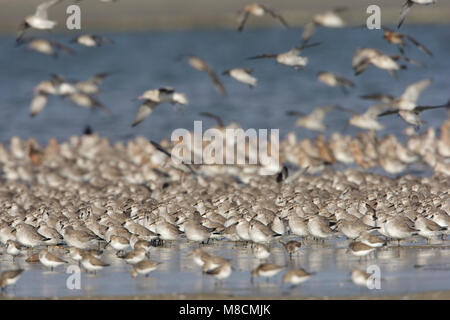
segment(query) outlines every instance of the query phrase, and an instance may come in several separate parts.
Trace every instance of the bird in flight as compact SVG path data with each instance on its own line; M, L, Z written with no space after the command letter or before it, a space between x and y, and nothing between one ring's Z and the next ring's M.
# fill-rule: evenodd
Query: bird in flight
M222 75L228 75L240 82L246 84L251 88L255 87L257 83L257 79L250 74L254 71L252 69L234 68L223 71Z
M221 95L225 96L226 94L225 88L223 86L218 77L214 71L204 60L199 57L192 55L182 55L178 57L178 59L179 60L186 58L188 59L188 62L191 67L199 71L206 72L214 84L217 90Z
M19 29L19 33L16 41L19 42L22 38L26 30L32 28L42 30L51 30L56 26L57 22L48 19L48 9L63 0L51 0L42 3L36 7L36 12L32 15L27 16L21 24Z
M113 40L110 39L106 37L95 35L88 34L84 34L78 36L74 38L69 42L73 43L77 43L84 46L89 47L98 47L103 45L104 44L114 44Z
M362 129L371 130L375 130L375 131L384 129L384 125L377 121L377 117L382 113L391 108L390 104L380 104L369 107L363 114L354 114L349 120L349 124Z
M306 57L299 56L303 49L313 47L318 45L321 43L314 43L312 44L305 44L298 47L295 47L286 52L281 53L277 54L263 54L255 56L250 57L247 59L261 59L270 58L275 59L277 63L291 67L292 67L296 70L303 68L308 64L308 58Z
M431 51L426 47L412 37L408 35L396 32L392 30L387 27L383 26L382 28L384 32L384 38L387 42L395 45L398 46L399 50L400 50L401 54L404 54L404 48L406 44L406 43L405 39L411 42L412 43L428 55L431 56L433 55Z
M335 73L322 71L318 73L317 78L319 81L331 87L341 87L345 94L346 92L347 94L346 88L351 88L355 87L355 84L351 81L344 77Z
M152 113L155 108L161 103L167 102L173 104L177 104L186 105L188 102L187 97L182 93L176 92L173 88L163 87L158 89L152 90L148 90L138 97L139 100L144 100L140 107L136 116L135 120L132 125L133 127L139 124Z
M28 38L23 38L17 42L17 46L20 46L24 44L27 44L28 49L33 50L40 53L50 55L57 59L59 50L67 54L73 55L76 53L72 49L68 47L61 44L61 43L40 38L30 37Z
M450 110L450 99L447 103L447 104L435 106L418 106L411 110L400 110L402 109L389 110L379 114L379 117L395 114L397 114L407 123L412 125L416 127L420 127L426 123L420 119L419 114L424 111L436 109L445 108Z
M324 132L327 128L323 122L326 115L330 112L334 110L338 110L349 111L338 105L332 105L330 106L324 106L315 108L312 112L307 115L303 115L301 112L293 111L288 111L287 114L290 115L300 115L301 117L297 119L295 125L298 127L303 127L310 130Z
M285 27L289 27L289 26L285 19L279 14L263 5L256 3L251 3L253 4L248 4L243 7L239 12L239 23L238 30L239 32L243 31L245 25L247 21L249 16L252 15L258 17L264 16L265 14L269 14L273 18L279 20Z
M337 14L348 9L345 7L339 7L332 10L327 11L317 14L313 17L312 21L306 24L303 32L301 38L304 43L308 42L316 30L317 27L320 26L331 28L341 28L345 26L345 21Z
M436 3L436 0L407 0L403 6L402 9L400 16L400 19L398 25L398 29L401 27L408 13L413 5L428 5Z

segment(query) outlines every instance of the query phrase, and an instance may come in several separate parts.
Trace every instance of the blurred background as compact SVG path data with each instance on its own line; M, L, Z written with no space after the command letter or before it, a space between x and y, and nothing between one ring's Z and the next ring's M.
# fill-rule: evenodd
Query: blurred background
M119 0L110 4L96 0L84 0L77 3L81 8L81 30L66 30L65 25L67 6L76 2L65 0L49 10L49 18L59 22L53 32L31 31L26 34L62 43L75 51L74 55L61 54L56 58L29 50L26 46L15 47L15 38L19 24L26 15L33 13L40 0L0 0L0 139L5 142L13 135L25 138L33 137L45 144L52 135L60 140L82 133L87 124L97 132L114 140L125 140L140 134L155 140L170 138L171 132L178 128L192 129L194 120L204 119L205 128L215 124L212 120L202 118L198 113L207 111L220 115L226 123L236 121L245 128L279 128L281 136L294 130L299 138L313 137L317 134L295 126L296 118L287 116L286 111L295 110L307 113L321 105L338 104L362 113L371 103L359 98L364 94L383 92L398 97L411 82L430 77L435 81L421 96L419 104L432 105L445 103L450 97L450 61L447 56L450 49L450 1L439 1L436 5L415 7L410 12L401 32L409 34L433 51L431 58L411 44L406 49L405 56L423 62L427 68L410 65L394 79L388 72L371 67L360 76L354 77L351 62L356 49L363 47L374 47L386 53L398 55L400 50L384 41L382 31L362 28L367 18L366 7L376 3L382 7L382 23L393 26L397 24L403 1L345 0L320 1L312 0L293 0L261 1L283 15L291 26L288 30L270 16L250 17L243 32L237 32L237 11L249 2L238 0L217 1L205 0L176 1L172 0ZM102 84L102 91L96 98L113 111L113 117L74 106L70 102L57 97L50 97L47 107L33 119L29 115L29 105L33 95L33 89L39 82L49 79L52 73L60 74L67 79L85 80L99 72L113 72ZM339 29L319 28L311 40L322 45L301 52L311 60L305 70L299 71L278 64L272 60L247 60L250 56L266 53L280 53L300 44L303 27L315 14L339 6L349 7L341 15L349 27ZM169 86L186 94L190 102L180 114L169 104L161 105L143 122L135 128L131 127L140 103L133 100L146 90ZM225 98L219 95L207 75L191 68L186 61L176 61L179 54L195 54L206 60L219 76L229 94ZM356 87L345 94L338 88L330 88L317 81L316 76L319 71L329 71L341 74L355 83ZM235 67L252 68L259 84L253 89L221 74L224 70ZM338 111L329 114L325 121L331 128L327 135L336 130L346 134L354 134L359 131L347 125L349 115ZM93 33L110 38L114 43L92 48L70 43L71 39L83 33ZM439 127L447 115L445 109L423 112L422 118L426 121L425 129L430 126ZM388 127L379 134L401 133L407 126L398 116L389 116L381 121Z

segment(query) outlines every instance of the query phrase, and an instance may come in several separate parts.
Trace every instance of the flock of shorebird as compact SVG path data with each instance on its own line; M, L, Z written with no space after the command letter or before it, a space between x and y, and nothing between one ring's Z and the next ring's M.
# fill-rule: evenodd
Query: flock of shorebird
M349 240L348 253L358 257L367 256L390 245L388 240L409 241L421 237L434 242L446 241L450 224L450 164L450 120L442 125L441 136L437 138L433 127L420 137L411 126L407 131L408 143L404 147L393 135L379 140L374 131L384 129L377 117L396 113L410 125L419 126L423 124L417 114L428 109L450 107L449 103L438 106L418 106L417 101L421 92L433 82L429 78L410 85L400 97L376 93L362 97L381 102L361 114L353 114L348 124L369 130L355 138L333 133L328 144L322 134L313 141L306 139L298 143L292 133L280 144L280 156L283 162L291 162L302 168L290 176L286 167L276 176L259 175L259 166L233 165L186 166L173 164L168 150L175 145L163 140L160 144L139 137L124 144L110 145L109 141L94 134L87 134L59 143L53 138L45 149L32 139L25 142L14 136L11 140L9 150L0 144L0 164L4 173L0 189L0 244L5 246L3 254L15 261L25 255L29 264L38 262L52 270L71 261L78 263L88 272L97 272L110 265L103 257L107 253L129 265L131 276L146 275L158 268L160 263L149 258L161 243L184 240L196 243L227 241L251 244L251 253L260 261L255 269L249 270L251 277L273 277L287 268L270 262L272 246L280 241L290 259L299 252L305 239L325 240L338 238ZM97 108L110 113L95 97L103 80L110 73L102 73L84 81L70 81L57 74L35 86L30 114L35 117L45 106L49 95L61 96L82 107ZM420 64L404 56L405 41L409 41L430 56L432 52L412 37L384 28L384 38L400 48L401 55L391 56L371 48L358 49L353 60L354 74L360 74L371 65L389 71L393 76L404 67L398 61ZM317 27L341 27L346 25L339 15L343 7L316 15L305 28L301 45L283 53L258 55L249 59L273 58L279 63L297 69L305 68L309 60L299 54L306 48L318 45L309 41ZM47 9L63 0L51 0L39 5L35 14L25 18L17 42L39 52L56 56L59 51L74 54L72 49L59 43L38 38L25 38L25 31L31 28L45 30L53 29L57 23L48 19ZM205 274L223 281L233 273L233 260L214 255L205 246L192 249L190 256ZM409 163L417 163L422 160L435 170L434 176L421 178L409 175L393 178L353 169L341 171L328 170L327 165L337 162L356 163L366 169L380 165L389 173L400 173ZM138 98L143 101L133 125L139 125L160 103L188 104L187 96L170 88L160 88L143 92ZM352 111L336 105L317 108L310 114L301 116L295 124L316 131L325 132L324 116L333 110ZM288 27L286 20L273 10L259 4L249 4L242 9L238 30L242 31L249 17L268 14ZM200 57L182 54L192 68L207 73L220 94L225 95L226 91L213 69ZM339 74L323 71L317 75L318 80L329 86L350 90L355 84ZM281 281L297 286L316 274L290 265ZM248 69L234 68L222 72L251 87L257 86L257 80ZM93 47L114 42L108 38L94 35L80 35L71 42ZM2 290L18 281L23 269L3 271L0 276L0 286ZM356 268L351 274L354 284L366 285L370 274ZM402 12L399 28L413 4L432 4L433 0L407 0ZM218 120L218 129L237 128L235 124L225 125L221 119L209 112L203 115ZM322 171L321 175L306 175L304 169Z

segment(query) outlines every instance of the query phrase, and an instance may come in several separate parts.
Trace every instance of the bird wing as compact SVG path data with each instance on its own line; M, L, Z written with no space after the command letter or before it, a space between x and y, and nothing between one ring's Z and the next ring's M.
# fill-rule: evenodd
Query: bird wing
M378 113L378 117L380 117L393 114L399 114L397 113L401 110L397 109L395 109L391 110L385 111L379 114Z
M432 83L432 79L426 79L421 81L411 84L413 85L408 86L407 88L401 97L403 99L408 100L406 101L416 102L421 92L425 89Z
M419 113L423 111L434 109L442 108L446 108L450 109L450 100L446 105L434 106L419 106L414 109L417 113Z
M96 108L98 108L105 112L108 116L112 116L112 113L109 108L108 108L104 105L98 100L90 96L88 96L92 103L92 105Z
M258 55L247 58L248 59L252 60L255 59L273 58L275 58L279 55L277 54L260 54L262 55Z
M376 94L369 94L361 96L362 99L379 101L384 102L389 102L394 100L394 97L390 95L378 93L374 93Z
M409 58L404 56L396 56L394 55L389 57L393 58L392 59L396 61L400 59L407 61L409 63L422 67L426 67L426 65L420 62Z
M279 20L285 27L289 27L289 25L286 21L281 15L277 13L273 10L263 5L260 5L261 9L262 7L264 11L274 18Z
M47 103L48 99L46 95L38 94L32 100L30 106L30 116L33 117L43 110L45 107Z
M176 159L190 170L190 172L194 174L196 173L189 164L185 163L182 159L177 158L176 156L168 152L166 149L156 142L152 140L150 140L150 143L159 151L163 153L170 158L172 158ZM175 228L178 233L180 231L175 227L173 228Z
M316 29L316 23L312 22L310 22L305 25L304 30L301 37L302 42L305 43L310 40Z
M421 50L430 56L433 56L432 52L426 47L416 40L410 36L408 35L404 35L405 37L415 45Z
M315 119L319 121L322 121L327 113L335 109L337 107L335 106L322 106L324 107L319 107L315 109L310 113L309 117L313 117Z
M249 16L249 12L245 10L246 11L243 11L239 17L239 25L237 30L240 32L244 29L245 24Z
M137 113L135 120L132 125L133 127L138 125L140 123L147 117L151 114L153 110L157 107L159 103L149 100L145 100L141 105Z
M409 11L413 5L415 3L411 2L413 1L407 0L403 6L402 9L400 16L399 24L398 25L398 29L400 28L404 21Z
M291 116L302 116L306 115L302 112L294 110L288 110L287 112L286 110L286 115Z
M207 112L203 112L199 113L199 115L207 117L213 119L218 123L219 127L225 127L224 123L221 118L217 115Z
M375 105L368 108L368 109L365 113L366 116L373 119L377 118L378 116L386 110L392 107L391 106L390 104L378 104L380 105Z
M43 19L47 19L48 17L48 15L47 10L52 6L62 1L63 0L52 0L39 4L36 9L35 16L36 16Z
M220 94L225 96L226 94L225 88L223 86L216 74L212 69L208 68L206 71L209 76L213 82L216 88Z

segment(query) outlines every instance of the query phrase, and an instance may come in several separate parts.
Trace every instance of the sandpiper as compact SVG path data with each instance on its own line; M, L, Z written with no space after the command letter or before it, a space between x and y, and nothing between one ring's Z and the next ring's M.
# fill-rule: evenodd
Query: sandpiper
M349 249L350 251L353 255L361 257L369 254L375 250L375 248L367 245L361 242L352 242L351 244L350 242Z
M18 280L20 276L24 270L23 269L19 269L17 270L8 270L1 273L0 278L0 287L3 292L7 286L14 285Z
M157 267L162 263L148 260L144 260L135 264L130 272L133 277L137 277L138 274L142 274L148 277L150 272L151 272L157 269Z
M145 249L141 248L137 249L135 249L124 256L123 259L124 260L129 264L136 264L142 261L146 258L147 251Z
M282 279L283 283L287 283L291 284L295 286L304 282L310 279L310 277L315 273L310 273L306 271L303 269L293 269L288 271L284 274Z
M81 265L88 271L86 272L92 272L96 273L96 271L99 271L106 267L110 265L106 263L97 258L90 253L88 252L83 252L81 261Z
M42 264L47 267L50 267L52 272L54 268L64 264L68 262L61 259L55 255L49 252L45 249L44 249L39 252L39 259Z
M244 28L246 22L250 14L251 15L258 17L264 16L267 12L271 17L277 19L286 27L290 26L288 24L282 16L277 13L273 10L261 4L255 3L251 3L253 4L248 4L243 7L244 8L239 11L239 22L238 31L241 32Z
M228 75L240 82L246 84L251 88L255 87L257 83L257 79L251 75L253 71L253 69L234 68L223 71L222 75Z
M90 248L94 246L96 241L101 240L96 236L92 235L82 230L76 230L71 226L66 226L62 228L61 232L63 236L64 240L68 246L75 247L81 249L86 249Z
M280 236L280 234L276 233L268 227L263 224L257 220L252 220L249 225L249 232L250 238L253 242L260 243L265 243L270 242L273 236Z
M162 88L152 90L148 90L141 94L138 98L140 100L150 100L154 102L162 103L167 102L173 104L179 104L184 105L188 104L188 100L185 94L177 92L173 88L167 87L160 87Z
M275 59L277 63L294 68L295 70L299 70L305 67L308 63L308 58L306 57L299 56L303 49L319 45L319 43L315 43L313 44L308 44L293 48L286 52L281 53L277 54L263 54L255 56L250 57L247 59L266 59L268 58Z
M141 123L144 119L148 117L159 104L158 102L155 102L151 100L144 100L144 101L139 108L134 121L132 124L133 127L136 126Z
M24 34L27 29L32 28L42 30L48 30L52 29L56 26L56 22L48 19L48 14L47 12L49 8L63 0L51 0L42 3L36 7L36 12L32 15L26 17L20 26L19 33L17 38L17 42L21 40Z
M7 240L6 245L6 251L9 255L13 256L13 259L17 256L21 254L21 249L19 243L13 240Z
M336 234L335 233L330 227L330 224L328 220L324 217L320 216L313 216L308 219L308 225L307 223L309 233L314 237L320 239L324 239L332 237Z
M128 249L130 246L130 241L125 238L120 236L112 235L111 235L109 243L109 245L113 248L118 251L122 251Z
M384 32L384 39L388 42L390 43L398 46L401 53L404 54L404 48L406 44L405 39L407 39L421 50L427 54L431 56L433 55L431 51L419 42L412 37L406 34L402 34L394 31L384 26L382 26L382 28Z
M292 240L286 243L285 243L281 241L279 242L283 245L290 257L292 257L292 253L293 254L299 250L300 250L301 244L301 242L296 241Z
M253 247L253 252L256 258L262 260L263 260L267 259L270 255L271 254L269 250L265 245L257 243Z
M384 125L377 121L377 117L385 111L392 107L388 104L380 104L369 107L363 114L356 114L352 116L349 120L349 124L362 129L371 130L380 130L384 129Z
M25 223L21 223L17 225L16 224L15 230L16 228L16 234L17 242L24 246L33 248L37 246L44 245L46 245L46 241L51 240L40 235L31 225L23 224Z
M208 253L199 248L195 248L190 254L189 252L189 256L192 256L193 262L202 268L205 263L205 261L211 257Z
M383 239L377 236L372 234L369 232L365 231L360 233L359 237L358 237L355 239L367 245L375 248L384 246L385 244L386 246L386 241Z
M51 55L55 58L59 57L58 56L58 50L67 54L74 55L75 52L69 47L65 46L58 42L39 38L22 38L18 43L18 45L27 44L27 48L43 54Z
M206 72L214 84L218 92L222 95L226 95L226 93L225 89L214 71L208 64L208 63L199 57L192 55L183 55L178 58L180 59L187 58L188 60L189 65L193 68L199 71Z
M185 234L188 240L199 242L203 242L208 240L210 238L211 234L215 229L216 228L207 228L194 220L188 219L183 223L184 229Z
M302 116L298 118L295 124L297 126L303 127L310 130L323 132L327 129L323 121L326 115L330 112L337 109L341 109L341 106L332 105L329 106L316 107L312 112L307 115Z
M331 87L341 87L344 92L345 94L346 92L346 88L351 88L355 87L355 84L346 78L342 76L335 73L322 71L318 73L317 78L319 81Z
M90 34L82 34L72 39L70 42L75 43L77 43L87 47L98 47L104 44L110 44L114 43L111 39L102 36Z
M230 262L229 261L225 261L217 267L213 269L205 271L206 274L213 276L217 279L219 280L223 280L227 278L231 275L232 271L232 267Z
M345 21L337 14L348 9L344 7L339 7L332 10L330 10L317 14L313 17L312 21L306 24L303 32L301 38L304 43L308 41L314 33L317 27L317 26L321 26L331 28L341 28L345 26Z
M416 218L414 227L418 230L418 234L423 237L427 239L427 242L428 240L437 238L443 234L447 229L447 227L443 227L438 224L432 220L430 220L424 217L420 216Z
M265 263L261 264L251 272L251 276L254 277L264 277L269 278L274 276L284 269L284 268L285 267L270 263Z

